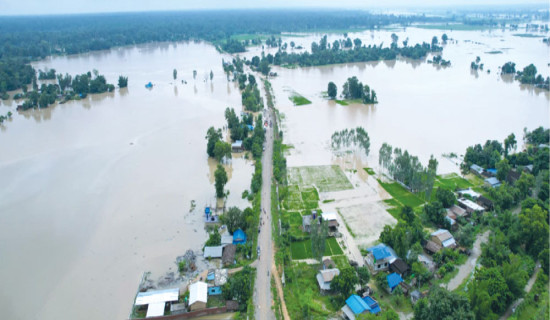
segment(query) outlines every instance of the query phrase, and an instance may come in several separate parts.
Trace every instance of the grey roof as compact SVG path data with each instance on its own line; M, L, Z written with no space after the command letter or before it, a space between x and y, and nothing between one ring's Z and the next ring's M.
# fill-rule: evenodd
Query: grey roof
M135 301L135 305L142 305L156 303L162 303L170 301L177 301L179 298L179 288L171 288L173 289L157 290L151 291L138 293Z
M470 169L471 169L475 171L480 173L483 172L484 169L478 165L474 164L473 163L470 167Z
M229 234L226 234L221 236L221 243L223 247L223 245L232 244L233 242L233 236Z
M495 186L500 185L500 181L496 178L495 177L492 177L485 179L485 183L486 182L492 186Z
M214 258L221 258L223 253L223 246L219 246L209 247L208 246L204 248L204 257L207 258L209 257Z
M321 289L324 290L330 290L330 284L333 279L335 276L340 274L340 273L339 269L335 268L331 269L321 270L317 273L316 278Z

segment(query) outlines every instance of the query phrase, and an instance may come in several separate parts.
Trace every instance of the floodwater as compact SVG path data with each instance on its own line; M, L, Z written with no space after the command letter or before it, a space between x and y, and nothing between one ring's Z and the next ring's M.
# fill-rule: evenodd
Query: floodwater
M278 109L284 114L283 129L286 142L295 146L288 158L288 166L321 165L336 163L335 157L329 147L331 134L335 131L360 126L366 128L371 140L370 154L365 164L376 168L378 164L378 151L383 142L408 150L426 165L431 154L439 159L439 173L458 172L458 167L441 154L453 152L462 156L468 146L491 139L502 141L511 133L515 134L519 148L522 144L523 128L533 129L539 126L549 127L549 92L522 85L508 77L501 78L497 69L509 60L515 62L519 71L532 62L544 77L549 75L550 47L542 42L542 38L525 38L514 36L525 31L447 31L412 28L372 32L349 33L351 39L360 38L364 44L390 45L392 32L399 36L399 44L408 37L410 46L424 41L429 43L434 35L440 39L445 32L451 40L444 46L443 59L450 60L453 65L445 68L418 61L400 60L290 69L276 67L271 70L278 73L278 77L271 79ZM353 75L376 91L379 103L375 105L356 105L342 106L323 98L321 92L326 90L329 81L336 83L340 94L345 80ZM322 34L283 37L283 43L292 41L308 50L312 41L319 41ZM294 106L288 98L293 90L313 101L310 105ZM472 72L469 65L478 55L484 65L484 71ZM343 38L343 34L328 34L328 42ZM250 57L261 53L261 48L254 48L244 56ZM487 54L491 51L502 51L502 54ZM274 53L276 49L267 49L266 53Z
M47 109L18 113L14 101L1 102L0 115L12 110L14 119L4 124L0 133L0 271L0 308L4 319L125 319L130 312L134 296L143 272L152 271L154 279L170 269L176 270L175 259L189 249L199 251L207 238L201 220L205 204L215 204L213 178L216 162L207 158L205 134L209 126L221 127L225 124L224 111L226 107L241 108L241 95L235 84L227 81L221 66L222 57L212 46L201 43L162 43L66 57L56 57L36 63L37 68L54 68L59 72L75 75L96 69L111 83L116 83L120 74L129 76L129 87L112 93L89 95L86 99L53 106ZM249 187L254 163L239 156L226 167L230 178L226 188L230 193L226 204L245 208L248 204L240 195ZM215 75L213 81L203 81L211 69ZM196 210L190 214L191 199L196 201ZM172 70L178 69L178 81L173 81ZM143 86L150 81L155 85L151 91ZM197 70L197 79L193 80L193 70Z
M127 317L142 271L152 271L155 276L175 267L174 260L188 249L199 250L206 236L201 223L203 205L214 201L213 172L215 162L207 160L205 134L209 126L223 127L225 107L240 107L240 94L234 83L228 83L221 67L222 56L210 45L199 43L165 43L117 49L81 55L48 59L35 64L37 68L51 67L73 75L96 69L114 84L120 75L129 76L129 88L39 110L20 113L15 111L16 102L10 101L0 103L0 115L12 111L15 117L0 127L0 258L1 307L5 319L121 319ZM496 69L507 61L514 61L520 69L533 62L544 76L548 76L549 48L538 38L518 38L508 31L447 32L454 40L445 46L443 58L452 61L452 67L442 68L416 61L388 61L293 69L273 68L280 75L272 80L277 106L284 115L285 142L295 146L288 158L288 166L332 164L339 162L328 147L333 131L360 126L366 127L371 139L371 152L365 163L353 164L357 168L367 165L376 167L379 147L384 141L407 150L426 164L431 153L439 158L439 172L457 171L457 167L442 157L442 153L463 154L467 146L490 139L502 140L512 131L521 143L523 127L549 126L549 94L500 77ZM350 76L356 76L377 92L380 104L340 106L321 97L330 80L340 87ZM409 28L349 34L353 38L359 37L367 44L389 43L392 32L414 44L442 35L443 31ZM247 206L239 195L248 188L253 170L252 163L241 158L231 160L228 205ZM290 91L296 91L312 101L311 105L294 107L288 98ZM321 35L284 38L308 49L312 40L318 41ZM478 56L490 72L471 73L469 65ZM252 48L245 56L257 55L262 49ZM214 73L214 81L204 81L211 69ZM191 199L196 201L197 209L189 213ZM174 67L178 69L178 81L171 79ZM155 86L151 91L143 87L150 80ZM493 50L501 50L503 54L485 54ZM192 76L193 69L199 71L195 81ZM330 42L342 36L330 35Z

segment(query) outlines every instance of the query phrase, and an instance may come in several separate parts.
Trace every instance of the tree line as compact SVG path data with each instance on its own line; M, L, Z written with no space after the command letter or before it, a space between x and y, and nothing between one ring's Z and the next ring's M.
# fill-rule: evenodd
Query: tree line
M520 81L520 83L534 85L535 87L547 90L550 90L550 77L544 78L541 74L537 74L537 68L532 64L527 65L529 66L524 67L522 71L516 70L514 62L506 62L501 68L502 74L512 74L516 80Z
M319 41L311 43L311 52L294 53L294 52L289 53L281 48L273 57L273 62L268 60L268 64L281 65L316 66L343 63L363 62L383 60L393 60L398 56L414 59L423 59L431 52L438 52L442 51L442 47L438 46L437 36L431 44L426 42L412 46L408 46L408 41L404 41L403 47L399 47L395 42L389 47L383 47L383 42L379 45L362 45L362 41L358 38L354 39L352 48L352 40L348 38L336 40L331 44L327 41L327 37L325 34ZM262 61L268 57L257 58Z
M354 76L347 79L343 86L342 96L346 99L350 100L354 100L358 99L367 104L374 104L378 103L376 92L370 88L367 84L363 85L357 78L358 77ZM335 99L337 95L337 86L333 82L329 82L327 90L327 93L330 99Z

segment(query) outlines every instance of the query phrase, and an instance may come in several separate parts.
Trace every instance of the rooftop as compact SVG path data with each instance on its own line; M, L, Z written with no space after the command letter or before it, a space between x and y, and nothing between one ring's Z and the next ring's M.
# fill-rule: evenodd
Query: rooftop
M202 302L207 303L207 297L208 285L204 282L199 282L201 281L194 283L189 286L190 295L189 296L189 304L190 306L195 303L198 302Z
M376 260L379 260L384 259L390 257L398 257L395 253L392 248L382 243L378 245L367 249L367 251L372 252L373 255Z
M346 305L350 308L352 312L356 315L363 313L366 310L370 310L370 308L366 302L357 295L354 294L349 297L346 301Z
M392 273L388 275L386 277L389 288L392 289L394 288L402 282L403 282L403 280L401 276L398 274L396 273Z
M333 220L337 220L337 213L333 212L325 212L321 213L323 219L329 221Z
M468 199L462 198L457 200L459 203L469 208L474 211L484 211L484 208L479 205L476 203Z
M135 305L143 305L163 302L176 301L179 299L179 288L174 288L170 289L160 290L156 290L145 292L139 292L136 298Z
M204 249L204 257L207 258L221 258L223 253L223 246L211 246L213 247L206 246Z

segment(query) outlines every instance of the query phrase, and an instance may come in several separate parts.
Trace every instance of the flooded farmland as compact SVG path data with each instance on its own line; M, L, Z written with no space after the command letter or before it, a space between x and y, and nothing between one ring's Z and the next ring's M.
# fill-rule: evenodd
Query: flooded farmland
M214 200L213 163L207 160L205 134L209 126L223 127L225 107L240 107L242 97L235 84L227 81L220 60L229 56L220 54L210 45L202 43L163 43L64 57L56 57L33 64L37 68L54 68L59 72L75 75L96 69L114 84L120 74L129 77L129 88L39 110L17 113L14 101L1 102L0 113L11 111L16 115L0 131L0 257L0 279L5 289L0 303L6 319L49 319L68 318L91 319L121 319L127 316L142 272L149 270L158 275L175 266L174 259L188 249L199 250L205 238L202 222L202 206ZM533 62L544 76L548 76L549 47L538 38L513 37L514 32L493 30L480 32L445 31L452 40L444 47L443 58L452 62L449 68L440 68L423 62L403 60L291 69L273 68L279 76L271 80L278 108L284 115L283 125L285 142L294 146L288 158L288 166L325 165L338 162L329 148L329 139L334 131L363 125L371 137L371 155L357 166L376 166L379 146L384 142L409 150L425 164L431 153L439 158L439 172L457 171L457 167L440 155L451 152L462 154L467 146L490 139L503 140L511 131L521 140L523 127L549 126L549 94L499 76L497 68L507 61L514 61L519 69ZM378 92L379 103L373 106L356 105L342 106L321 97L330 80L340 87L352 75ZM359 37L367 44L389 44L392 32L414 44L442 35L444 31L409 28L349 34L353 38ZM247 206L240 193L248 188L253 170L252 163L241 158L231 160L228 205ZM294 107L288 97L292 90L313 101L310 105ZM306 47L321 34L284 38ZM469 66L477 55L491 72L471 72ZM197 202L197 211L189 212L191 199ZM245 56L258 54L261 48L252 48ZM211 69L215 75L213 81L205 80ZM178 80L171 78L174 67L178 69ZM155 85L151 91L144 88L149 80ZM38 298L28 306L29 293ZM343 36L330 34L329 43ZM486 54L498 50L501 54Z

